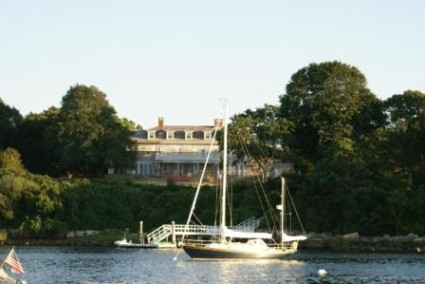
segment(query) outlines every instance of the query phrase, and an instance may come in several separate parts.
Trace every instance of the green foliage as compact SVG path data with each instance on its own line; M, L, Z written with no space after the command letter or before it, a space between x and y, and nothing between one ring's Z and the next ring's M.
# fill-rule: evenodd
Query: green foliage
M60 163L60 159L59 146L57 137L58 127L58 119L59 109L52 107L45 111L39 114L31 113L25 117L20 127L19 131L17 147L21 154L26 168L33 173L44 174L48 174L51 176L58 176L63 172Z
M259 196L263 197L262 196L262 192L259 192L259 190L252 182L245 180L240 180L235 182L231 183L231 187L229 191L229 199L231 202L231 206L230 206L233 210L233 212L229 212L229 214L232 218L232 223L235 225L251 217L258 217L265 216L261 204L261 198L259 202Z
M142 126L138 124L133 121L126 118L120 118L119 120L122 125L127 129L130 131L136 131L142 129Z
M19 153L15 150L9 148L0 153L0 213L3 218L1 225L12 225L18 227L22 235L37 236L50 236L52 233L57 234L60 229L63 234L66 228L63 224L61 229L59 225L61 222L55 219L55 215L61 207L60 193L61 189L61 185L56 181L46 176L35 175L28 172L22 165Z
M305 159L316 162L324 157L346 157L353 154L354 147L353 134L354 128L352 122L370 101L374 99L374 95L367 89L365 76L357 68L335 61L318 64L311 64L295 73L286 87L286 94L280 97L281 107L281 116L294 124L293 138L288 141L290 148Z
M112 230L106 229L108 230L103 230L96 234L91 234L93 235L75 237L73 241L76 245L88 245L93 246L93 244L102 245L109 245L113 244L116 240L123 238L123 234L122 230ZM130 234L127 236L127 240L131 240L134 242L139 242L139 238L138 238L137 234Z
M22 195L25 188L33 186L31 182L24 178L26 174L25 170L22 166L19 153L13 149L9 148L4 151L0 152L0 213L4 219L9 220L14 218L15 212L14 204L20 199Z
M424 216L425 196L425 101L425 93L409 90L381 102L368 88L365 76L355 67L336 61L311 64L293 73L278 106L269 105L235 115L229 127L230 147L237 155L240 162L244 162L247 154L256 161L263 173L270 172L272 158L293 163L295 171L287 178L299 213L307 231L346 233L357 231L365 235L414 233L425 234ZM102 176L108 168L114 168L116 173L125 173L126 169L134 166L134 155L130 132L141 127L129 120L118 118L113 107L108 102L104 93L94 86L75 85L63 96L61 109L51 108L39 114L31 114L23 119L17 110L0 101L0 226L18 228L21 235L32 237L61 237L68 229L113 229L119 231L129 228L136 232L140 220L144 220L146 232L168 222L185 223L195 191L170 180L165 187L116 181L77 179L69 181L59 181L35 173L59 176L67 172L72 176ZM228 200L234 210L231 216L234 224L253 216L260 216L264 211L251 187L243 182L233 183ZM198 202L196 216L207 224L215 223L217 190L205 186ZM276 181L268 180L266 191L268 198L261 202L277 204Z
M3 243L7 240L8 236L7 231L3 229L1 229L0 232L0 244L3 245Z
M147 231L165 223L170 223L173 221L181 223L185 223L193 197L194 189L181 186L175 184L170 188L161 186L147 185L141 185L133 183L107 180L95 180L88 183L80 185L75 185L63 191L62 198L64 206L61 214L61 218L68 225L69 229L93 229L97 230L110 229L118 229L122 230L129 228L134 231L138 228L139 221L144 221L144 226Z
M5 104L0 97L0 150L4 150L8 147L14 147L16 141L16 137L19 130L20 125L22 121L22 117L18 110Z
M270 159L281 158L289 154L288 149L286 144L288 136L293 129L293 124L286 119L279 116L279 108L276 106L266 105L262 108L259 108L254 111L248 110L243 113L233 117L232 122L229 126L229 146L234 152L238 156L239 162L243 163L248 155L252 159L254 159L259 166L263 174L262 178L265 179L270 171Z
M407 91L402 95L395 95L385 101L386 110L389 114L390 125L387 131L388 137L383 145L386 151L386 158L389 165L391 165L393 171L398 173L403 180L406 188L412 189L417 188L422 185L425 177L425 145L423 142L425 138L425 94L417 91Z
M22 174L26 172L21 162L21 160L19 152L12 148L8 148L5 150L0 152L0 168L4 171Z
M425 198L420 190L425 180L425 150L423 142L425 137L425 95L417 91L407 91L402 95L396 95L383 102L377 99L367 88L365 76L354 67L337 62L327 62L319 64L311 64L295 73L286 88L286 94L280 97L280 115L290 121L294 127L289 136L285 133L284 145L288 146L297 173L302 175L292 177L293 184L299 191L300 211L309 230L342 233L356 231L370 235L386 233L394 234L409 233L409 228L417 233L425 233L424 229L412 215L422 216L419 206ZM405 190L415 189L413 193Z
M80 173L91 176L101 176L106 172L107 168L126 169L128 163L133 163L135 155L132 151L133 142L130 137L131 132L119 120L114 109L106 99L106 95L94 86L89 87L82 85L77 85L70 88L67 93L62 99L62 105L58 119L58 137L60 146L61 158L61 164L70 172Z
M119 181L105 180L94 180L80 185L76 184L64 190L62 195L63 205L59 218L65 222L70 230L83 230L87 229L102 230L109 229L123 231L128 228L133 232L137 232L140 220L144 222L144 231L148 232L162 225L174 221L178 224L185 224L191 207L195 192L195 188L173 184L171 188L167 186L144 185ZM236 182L232 188L232 195L234 214L229 216L231 224L236 224L252 216L259 217L263 215L263 208L258 203L257 194L252 186L245 182ZM202 187L195 210L196 217L194 221L198 220L205 224L218 224L216 217L216 208L215 204L217 195L216 188ZM276 192L281 188L273 188L276 197ZM278 200L273 200L273 204L277 204Z

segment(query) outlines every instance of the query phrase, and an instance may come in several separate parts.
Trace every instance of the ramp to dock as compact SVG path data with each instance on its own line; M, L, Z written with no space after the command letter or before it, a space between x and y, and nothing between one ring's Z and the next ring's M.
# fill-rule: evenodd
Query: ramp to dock
M164 224L148 234L147 235L147 240L148 244L158 244L163 241L167 239L171 236L174 244L176 240L176 237L185 235L186 236L205 236L220 235L220 227L218 226L192 225L176 224L175 225L173 221L171 224ZM257 220L254 216L237 225L229 227L230 229L247 232L253 232L260 226L261 218Z

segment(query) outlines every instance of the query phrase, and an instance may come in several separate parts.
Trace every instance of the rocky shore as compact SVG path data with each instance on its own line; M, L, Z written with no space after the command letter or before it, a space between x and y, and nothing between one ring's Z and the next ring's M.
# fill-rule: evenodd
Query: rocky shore
M302 249L324 249L338 251L374 252L411 252L420 253L425 252L425 238L412 233L402 236L391 236L386 234L381 236L376 236L372 237L368 236L361 236L359 233L355 232L344 235L334 235L326 233L309 233L307 241L300 242L299 247Z

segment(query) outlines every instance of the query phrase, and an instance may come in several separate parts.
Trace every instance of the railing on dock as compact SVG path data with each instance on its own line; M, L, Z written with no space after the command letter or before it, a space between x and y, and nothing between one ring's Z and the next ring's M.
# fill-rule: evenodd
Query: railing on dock
M172 235L177 236L183 236L181 235L192 236L196 235L199 236L208 235L212 236L216 235L220 235L220 226L192 225L187 226L182 224L176 224L165 224L158 228L153 231L147 235L147 240L150 244L154 243L155 244L162 241ZM250 232L254 232L255 229L259 227L261 219L257 219L252 217L235 226L227 227L230 229L241 231Z
M161 241L171 235L172 231L172 226L168 224L165 224L158 228L153 231L147 235L147 239L148 243L156 243Z

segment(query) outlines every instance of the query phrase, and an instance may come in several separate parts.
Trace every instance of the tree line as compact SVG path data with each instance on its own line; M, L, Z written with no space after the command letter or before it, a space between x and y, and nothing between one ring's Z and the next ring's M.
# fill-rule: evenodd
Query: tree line
M25 167L32 172L56 177L66 175L93 176L102 176L108 168L114 168L118 171L123 171L134 162L135 154L131 137L132 131L140 126L127 119L118 117L114 108L109 103L105 94L95 86L77 85L71 87L63 97L60 108L52 107L40 113L31 113L23 118L19 111L7 105L0 100L0 113L2 118L0 122L0 149L5 149L9 147L16 149L20 152Z
M250 150L261 165L264 157L272 157L293 163L294 171L290 178L291 187L296 189L298 203L302 204L301 213L307 222L306 227L313 231L342 233L358 231L364 234L373 235L386 233L393 234L414 232L424 234L425 175L425 94L419 91L407 90L401 94L396 94L384 100L380 99L368 89L366 78L357 68L340 62L336 61L310 65L294 73L286 87L286 93L280 96L280 106L266 105L255 110L249 110L235 116L232 121L235 138L240 138L234 147Z
M336 61L320 63L313 63L299 70L291 76L284 94L279 95L279 105L265 105L254 110L249 109L232 117L229 127L230 147L243 159L246 150L266 172L270 158L292 163L294 171L286 174L302 219L308 231L343 233L358 231L365 235L417 233L424 234L425 174L425 94L411 89L382 100L368 89L366 77L356 67ZM22 117L17 110L0 101L0 147L3 159L0 170L0 214L8 220L15 220L13 225L37 227L37 223L47 231L67 227L82 226L77 215L87 213L86 220L95 228L102 217L90 205L95 199L89 197L105 185L89 184L52 179L63 176L101 177L109 167L123 172L134 163L135 154L130 136L137 125L129 120L118 118L114 109L108 102L105 94L93 86L75 85L70 88L63 98L60 109L52 107L40 114L32 114ZM132 199L133 192L127 192L120 206L115 202L114 214L123 213L127 216L140 216L143 208L126 211L124 204ZM160 209L149 207L142 198L152 199L158 191L151 191L137 201L166 219ZM25 208L26 215L18 217L16 207ZM189 207L180 209L186 214ZM161 225L169 220L159 220Z

